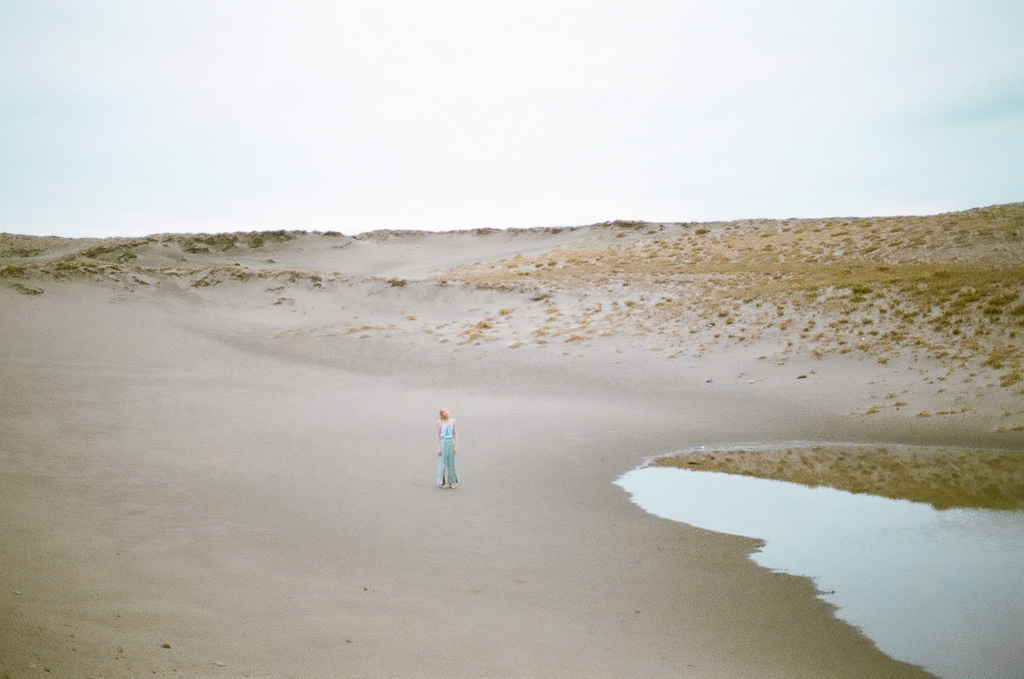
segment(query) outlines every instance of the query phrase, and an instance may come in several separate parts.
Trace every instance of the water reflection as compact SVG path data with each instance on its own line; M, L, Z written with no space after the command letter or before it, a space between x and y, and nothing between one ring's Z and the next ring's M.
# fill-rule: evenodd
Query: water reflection
M762 567L813 578L824 598L838 606L837 616L861 628L883 652L946 677L1024 677L1024 513L969 510L937 510L922 504L741 476L651 466L629 472L616 481L641 508L655 515L720 532L763 539L767 544L751 558Z

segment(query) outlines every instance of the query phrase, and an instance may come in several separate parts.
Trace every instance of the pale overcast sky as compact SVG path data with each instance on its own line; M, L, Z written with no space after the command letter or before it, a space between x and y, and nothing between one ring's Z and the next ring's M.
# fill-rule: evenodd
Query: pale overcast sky
M769 0L520 2L448 1L0 0L0 231L74 236L269 229L337 230L349 234L380 228L429 229L576 225L614 219L682 221L775 217L925 214L1024 200L1024 2L1017 0Z

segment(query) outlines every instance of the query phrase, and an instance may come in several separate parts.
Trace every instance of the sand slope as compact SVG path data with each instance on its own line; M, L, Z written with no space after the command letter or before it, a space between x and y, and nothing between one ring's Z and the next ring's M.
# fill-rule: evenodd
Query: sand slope
M720 332L778 292L771 290L721 317L694 303L663 319L659 295L679 303L698 259L686 260L687 272L625 271L656 238L726 235L731 226L610 224L579 229L439 234L234 234L88 242L4 236L0 275L0 673L13 677L168 674L218 676L921 676L921 672L885 657L816 598L810 581L760 570L745 557L756 544L653 518L636 509L611 481L650 456L694 446L799 440L908 443L1023 450L1020 384L1000 385L1000 376L1014 372L1012 300L996 325L978 308L1003 352L1000 367L979 365L992 352L958 358L908 347L887 357L826 342L802 348L777 326L736 339ZM459 489L449 492L433 487L433 422L439 405L449 405L460 425ZM580 269L570 258L611 249L623 271ZM1019 241L1008 241L1002 267L1018 266ZM1013 286L992 284L983 303ZM919 417L965 403L954 415ZM814 306L819 326L834 309Z

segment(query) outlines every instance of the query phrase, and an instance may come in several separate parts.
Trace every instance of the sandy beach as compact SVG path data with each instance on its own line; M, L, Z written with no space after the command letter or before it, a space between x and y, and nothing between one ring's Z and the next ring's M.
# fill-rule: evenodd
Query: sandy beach
M644 514L613 481L657 456L696 450L801 450L810 463L728 469L872 492L871 475L832 463L843 444L899 457L905 449L939 451L914 458L920 482L888 484L903 498L936 484L928 469L975 480L942 495L947 505L1021 508L1024 448L1024 203L928 217L659 224L615 222L576 228L511 231L221 234L97 240L0 236L0 677L50 676L867 677L929 676L882 653L860 631L837 619L808 579L766 571L747 559L757 541L705 531ZM459 424L458 489L436 488L434 425L441 405L448 406ZM970 471L993 458L997 489Z

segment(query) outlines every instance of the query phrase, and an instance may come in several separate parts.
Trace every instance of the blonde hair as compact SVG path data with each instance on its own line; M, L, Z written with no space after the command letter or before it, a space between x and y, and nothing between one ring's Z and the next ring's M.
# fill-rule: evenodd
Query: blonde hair
M448 409L444 407L442 407L439 412L441 420L446 420L450 419L450 415Z

